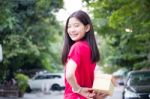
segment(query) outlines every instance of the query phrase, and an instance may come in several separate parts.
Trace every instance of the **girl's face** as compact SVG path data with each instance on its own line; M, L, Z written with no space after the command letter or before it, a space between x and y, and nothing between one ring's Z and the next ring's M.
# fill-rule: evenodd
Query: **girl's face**
M85 35L87 31L88 32L90 28L90 27L91 26L87 25L86 26L77 19L78 18L73 17L71 18L70 18L68 23L67 32L72 40L75 41L81 40Z

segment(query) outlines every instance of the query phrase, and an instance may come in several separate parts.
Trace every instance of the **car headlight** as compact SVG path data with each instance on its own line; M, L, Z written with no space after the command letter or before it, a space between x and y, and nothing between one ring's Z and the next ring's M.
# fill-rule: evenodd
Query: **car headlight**
M139 98L140 96L136 93L132 92L128 90L125 90L125 92L124 97L127 98L133 98L134 97Z

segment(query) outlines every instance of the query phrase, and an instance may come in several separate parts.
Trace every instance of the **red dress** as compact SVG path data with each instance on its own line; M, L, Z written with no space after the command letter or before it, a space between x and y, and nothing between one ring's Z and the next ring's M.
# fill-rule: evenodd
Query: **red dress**
M76 62L77 66L75 73L76 79L78 84L82 87L86 87L91 88L93 84L94 76L94 71L96 64L97 63L92 63L91 58L91 50L87 42L85 41L79 41L75 43L71 46L71 47L68 57L68 59L72 59L73 60ZM65 77L65 84L66 86L64 95L64 99L86 99L86 98L78 94L72 92L72 88L67 81Z

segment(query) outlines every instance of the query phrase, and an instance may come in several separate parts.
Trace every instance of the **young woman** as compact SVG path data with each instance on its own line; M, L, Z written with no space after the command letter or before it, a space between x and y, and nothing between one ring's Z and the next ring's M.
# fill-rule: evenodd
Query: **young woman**
M102 99L107 95L102 93L95 94L97 93L93 92L91 88L92 88L94 77L94 72L97 60L98 62L100 58L100 57L98 49L95 38L93 27L92 23L88 14L83 11L80 10L75 12L70 15L66 22L65 31L64 45L62 55L62 61L65 66L65 83L66 87L65 90L64 99L96 99L95 96L98 99Z

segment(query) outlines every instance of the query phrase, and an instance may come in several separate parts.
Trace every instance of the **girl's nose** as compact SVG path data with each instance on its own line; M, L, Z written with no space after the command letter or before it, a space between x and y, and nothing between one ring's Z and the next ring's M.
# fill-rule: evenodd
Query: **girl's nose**
M76 30L74 28L70 28L70 32L74 32Z

